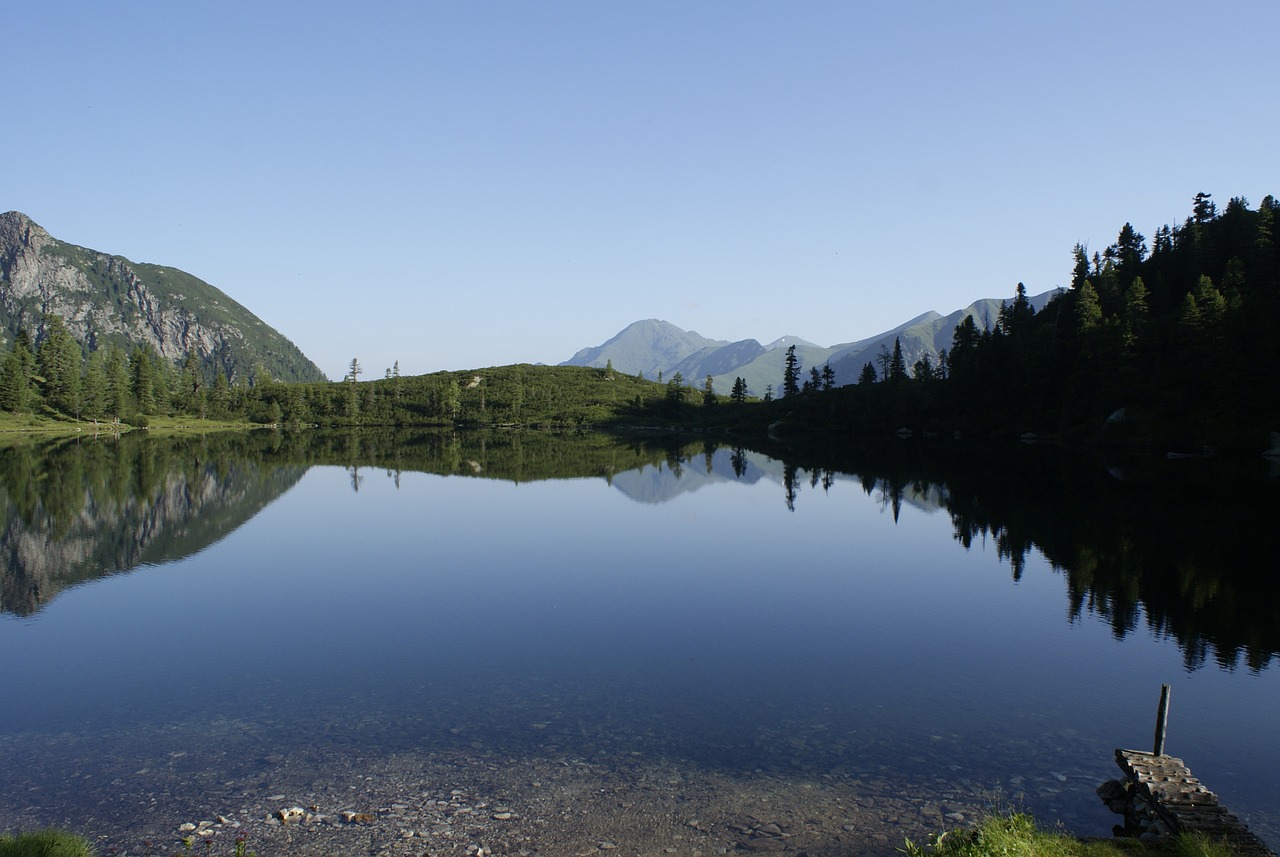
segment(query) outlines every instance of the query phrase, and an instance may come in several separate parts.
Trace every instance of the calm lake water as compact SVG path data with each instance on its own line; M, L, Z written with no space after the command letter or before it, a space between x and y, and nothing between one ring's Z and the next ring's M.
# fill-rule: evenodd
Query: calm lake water
M130 810L113 805L112 780L148 774L128 749L134 739L189 758L188 780L212 785L252 776L257 759L323 745L359 760L425 748L496 750L506 757L654 758L732 778L773 771L820 777L877 777L909 795L954 788L981 789L1080 834L1106 835L1115 821L1092 792L1115 774L1114 747L1150 748L1161 682L1173 685L1168 748L1273 846L1280 840L1280 678L1277 674L1277 482L1259 461L1226 476L1204 462L1082 462L1056 450L969 451L958 471L908 445L816 465L713 444L508 435L322 435L287 438L265 433L249 439L146 442L128 437L0 448L2 612L0 621L0 831L16 822L101 824Z

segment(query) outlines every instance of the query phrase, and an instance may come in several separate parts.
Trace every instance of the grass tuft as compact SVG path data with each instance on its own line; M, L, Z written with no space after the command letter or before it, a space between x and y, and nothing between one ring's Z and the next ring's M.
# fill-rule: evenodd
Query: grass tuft
M1229 847L1201 836L1182 835L1166 845L1150 846L1131 839L1098 840L1084 841L1067 835L1040 830L1029 816L1020 812L989 818L974 829L950 831L932 837L929 843L917 844L907 840L901 852L911 857L1132 857L1140 854L1155 857L1233 857L1235 852Z
M0 857L92 857L93 852L89 843L81 837L71 833L54 829L19 834L15 836L0 836Z

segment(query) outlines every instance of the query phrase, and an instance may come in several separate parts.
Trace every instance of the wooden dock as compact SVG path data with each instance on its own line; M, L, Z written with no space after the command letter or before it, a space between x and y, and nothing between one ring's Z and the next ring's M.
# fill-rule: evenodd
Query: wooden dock
M1116 762L1124 774L1124 779L1108 781L1097 788L1097 793L1112 811L1124 816L1125 824L1115 826L1115 835L1139 838L1145 841L1158 841L1183 833L1199 834L1227 843L1239 854L1251 857L1277 857L1263 841L1235 816L1219 803L1217 795L1207 789L1191 772L1182 760L1168 755L1164 752L1169 712L1170 685L1163 684L1158 709L1153 752L1121 749L1115 751Z
M1251 857L1277 857L1263 841L1249 830L1246 825L1219 803L1218 798L1193 775L1182 760L1162 753L1116 749L1116 762L1125 775L1123 780L1105 783L1097 791L1111 809L1125 816L1125 826L1117 826L1117 833L1149 841L1158 840L1184 833L1196 833L1228 843L1237 853Z

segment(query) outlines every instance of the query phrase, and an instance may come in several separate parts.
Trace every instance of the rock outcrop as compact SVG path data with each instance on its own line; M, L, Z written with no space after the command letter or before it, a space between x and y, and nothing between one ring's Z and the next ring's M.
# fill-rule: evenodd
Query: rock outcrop
M166 359L177 363L193 350L203 362L234 379L247 376L259 364L275 378L286 381L323 381L324 373L289 340L219 290L189 274L173 268L138 263L57 240L21 212L0 213L0 331L8 341L22 328L39 338L47 314L61 315L70 331L89 351L114 342L128 348L138 345L149 346Z

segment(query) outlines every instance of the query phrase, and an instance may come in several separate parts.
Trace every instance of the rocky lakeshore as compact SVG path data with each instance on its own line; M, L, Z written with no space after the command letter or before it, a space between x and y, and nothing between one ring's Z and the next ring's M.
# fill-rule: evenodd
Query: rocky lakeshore
M747 771L713 769L668 757L597 745L592 753L515 754L500 746L462 746L431 751L357 752L348 747L319 745L262 755L260 744L238 740L231 726L202 745L191 734L114 734L108 742L53 735L2 738L0 830L59 826L88 835L102 855L233 855L238 844L258 855L407 857L413 855L582 857L595 854L701 857L738 852L775 852L796 855L894 855L907 838L921 842L940 830L966 826L994 807L1043 799L1060 800L1088 814L1096 776L1088 770L1046 772L1041 783L1016 775L1000 783L985 783L946 768L942 749L902 760L902 766L835 764ZM43 767L69 755L85 763L59 775ZM1048 817L1073 830L1091 819Z
M830 778L812 782L804 778L763 773L743 779L688 771L671 765L638 760L604 765L581 760L527 761L433 754L425 759L401 756L354 767L322 782L292 776L287 762L278 763L277 790L263 795L239 788L215 788L202 799L176 782L153 794L112 783L118 799L114 810L78 820L73 809L60 819L8 817L5 826L57 822L90 835L101 854L232 854L238 839L259 856L340 857L344 855L504 855L570 857L608 852L624 855L714 855L735 851L804 853L810 855L893 854L907 837L920 841L945 826L963 826L990 804L980 791L939 793L934 800L894 798L889 779Z

